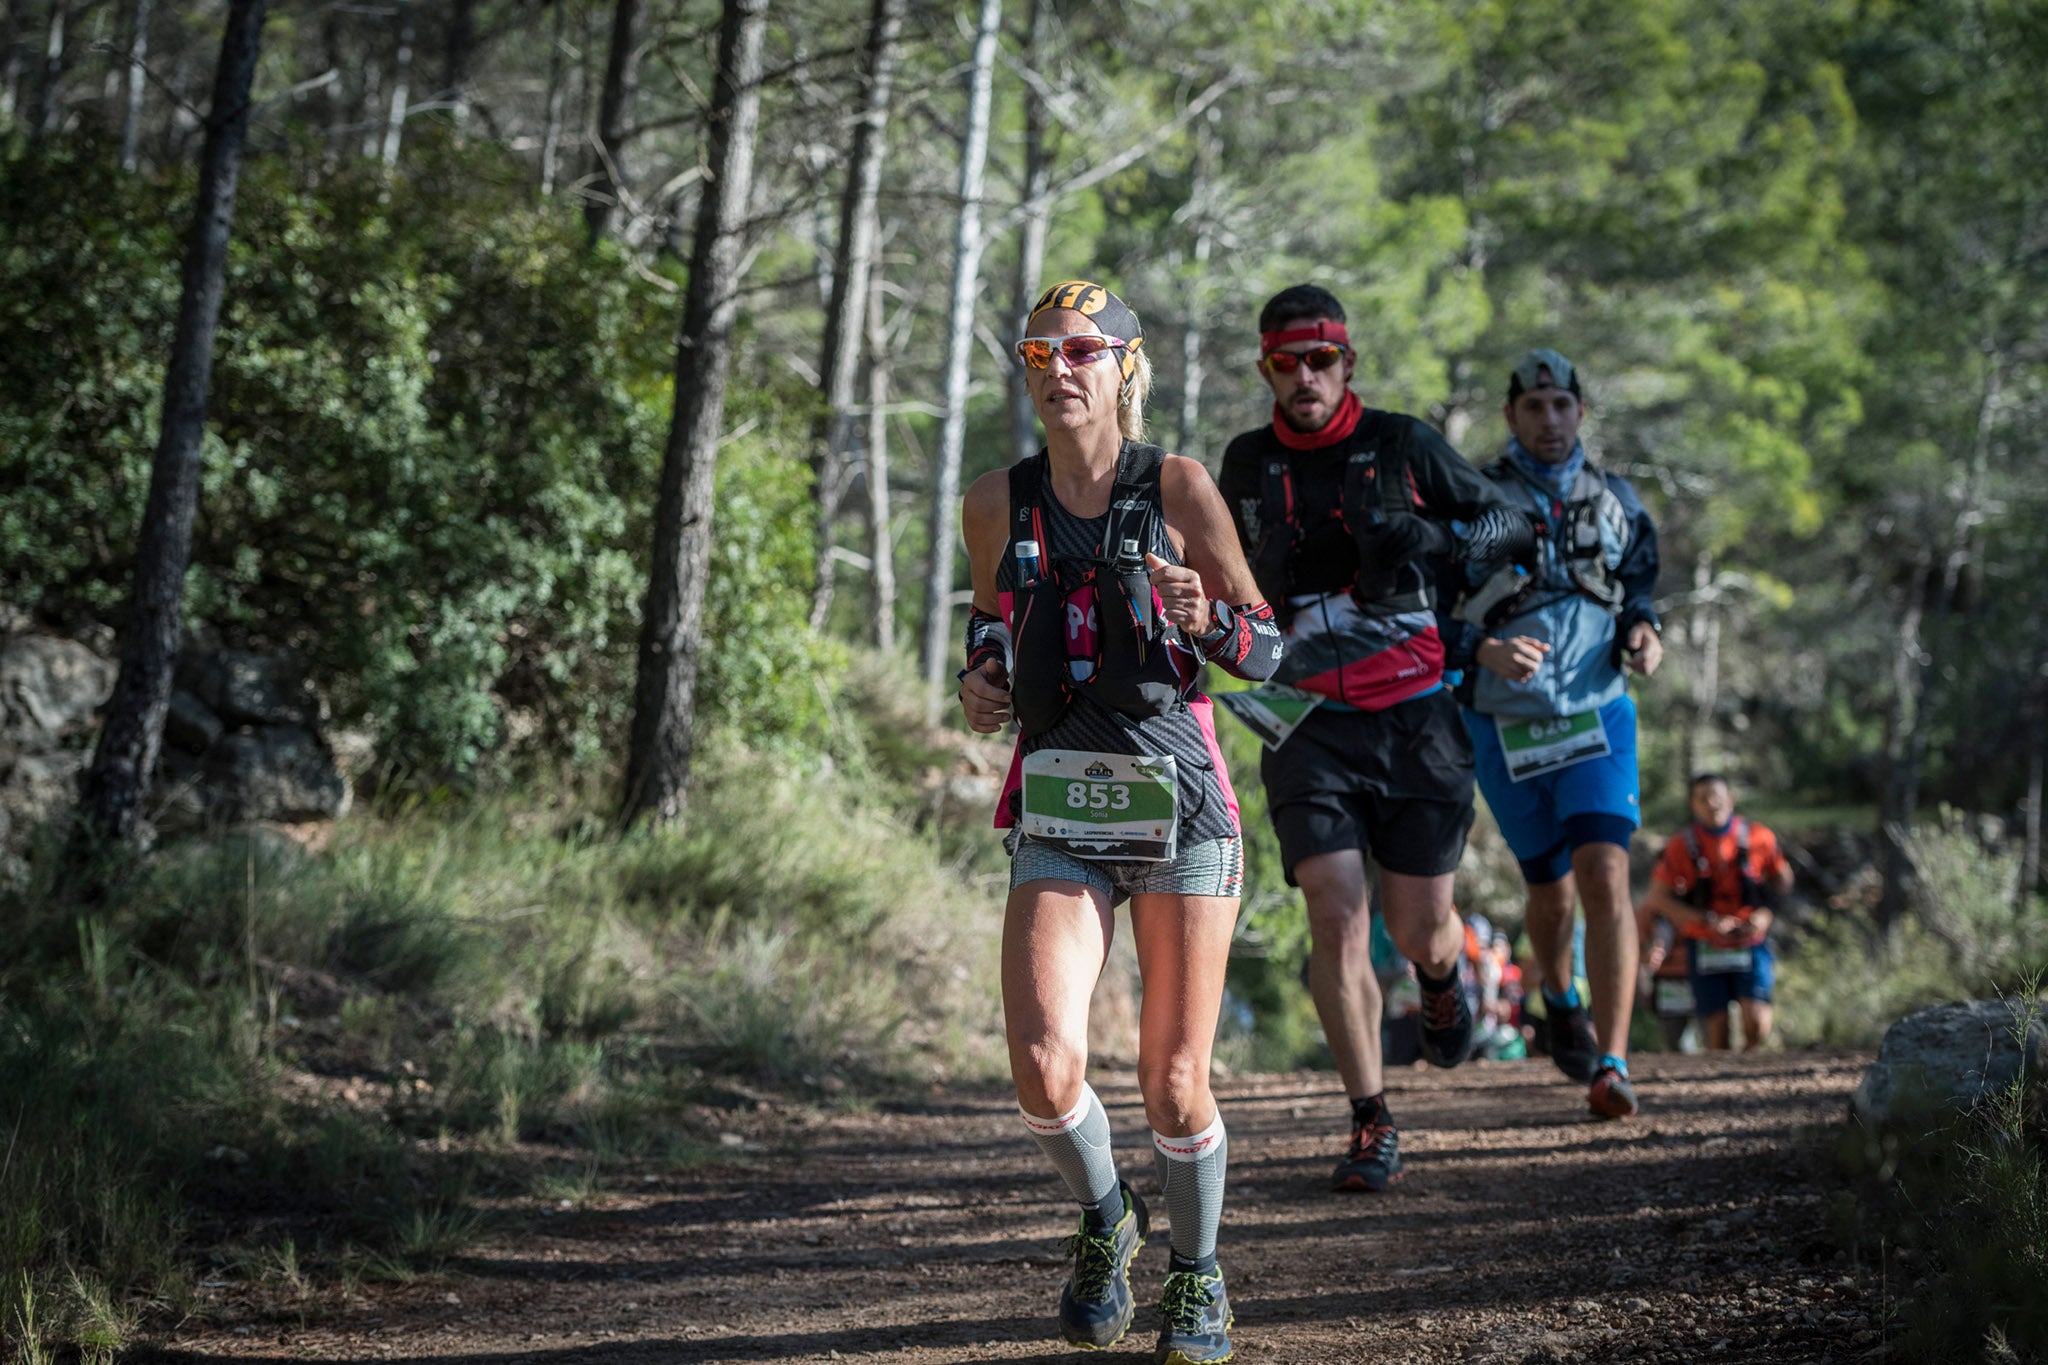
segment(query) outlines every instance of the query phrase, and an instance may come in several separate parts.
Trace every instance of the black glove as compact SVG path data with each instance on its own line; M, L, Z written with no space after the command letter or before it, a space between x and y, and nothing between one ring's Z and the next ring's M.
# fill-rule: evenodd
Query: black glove
M1379 573L1424 557L1451 555L1456 547L1455 539L1447 527L1414 514L1397 512L1386 515L1366 543L1366 567Z

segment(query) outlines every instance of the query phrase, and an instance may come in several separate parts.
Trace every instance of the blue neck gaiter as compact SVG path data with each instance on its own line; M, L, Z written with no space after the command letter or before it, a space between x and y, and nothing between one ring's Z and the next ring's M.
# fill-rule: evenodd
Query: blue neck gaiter
M1549 488L1560 497L1569 492L1578 473L1585 466L1585 457L1582 444L1576 442L1570 455L1563 461L1555 465L1546 464L1529 452L1511 434L1507 449L1508 456L1517 466L1540 484Z

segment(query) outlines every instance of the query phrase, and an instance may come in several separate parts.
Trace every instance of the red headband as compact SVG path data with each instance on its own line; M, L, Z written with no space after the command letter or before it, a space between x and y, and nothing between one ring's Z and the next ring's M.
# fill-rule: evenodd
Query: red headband
M1286 343L1309 340L1334 342L1349 347L1348 333L1343 322L1319 321L1312 325L1261 334L1261 350L1262 356L1273 352Z

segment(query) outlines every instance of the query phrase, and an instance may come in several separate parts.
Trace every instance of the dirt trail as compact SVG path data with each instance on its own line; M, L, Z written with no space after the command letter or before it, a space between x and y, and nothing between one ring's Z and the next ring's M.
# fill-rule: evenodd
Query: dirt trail
M1238 1315L1239 1360L1316 1362L1807 1361L1863 1358L1879 1340L1876 1284L1850 1274L1824 1239L1825 1159L1814 1127L1837 1122L1867 1057L1796 1053L1747 1058L1644 1057L1636 1066L1646 1113L1618 1125L1587 1121L1582 1093L1541 1061L1398 1073L1392 1090L1410 1175L1387 1196L1330 1196L1323 1183L1341 1142L1341 1098L1330 1075L1246 1076L1219 1085L1231 1134L1231 1180L1221 1251ZM213 1328L184 1328L153 1359L658 1363L853 1359L923 1365L959 1361L1148 1360L1157 1317L1147 1306L1120 1350L1087 1357L1057 1349L1051 1318L1063 1272L1055 1247L1070 1219L1058 1184L1024 1136L1006 1092L951 1090L910 1112L823 1116L771 1110L749 1115L739 1164L660 1178L626 1176L579 1208L549 1214L531 1200L449 1273L401 1285L371 1285L306 1319L238 1315L235 1286L214 1289ZM1120 1147L1120 1163L1143 1193L1154 1188L1136 1089L1129 1075L1097 1075ZM1135 1266L1143 1302L1154 1294L1167 1254L1161 1226Z

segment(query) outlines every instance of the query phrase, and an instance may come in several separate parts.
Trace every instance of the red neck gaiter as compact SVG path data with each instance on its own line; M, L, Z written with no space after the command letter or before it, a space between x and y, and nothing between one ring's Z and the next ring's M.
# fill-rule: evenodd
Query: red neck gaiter
M1283 446L1292 450L1312 450L1326 448L1351 436L1362 415L1362 405L1356 394L1347 388L1342 402L1328 423L1317 432L1301 432L1287 424L1277 403L1274 408L1273 423L1276 436Z

